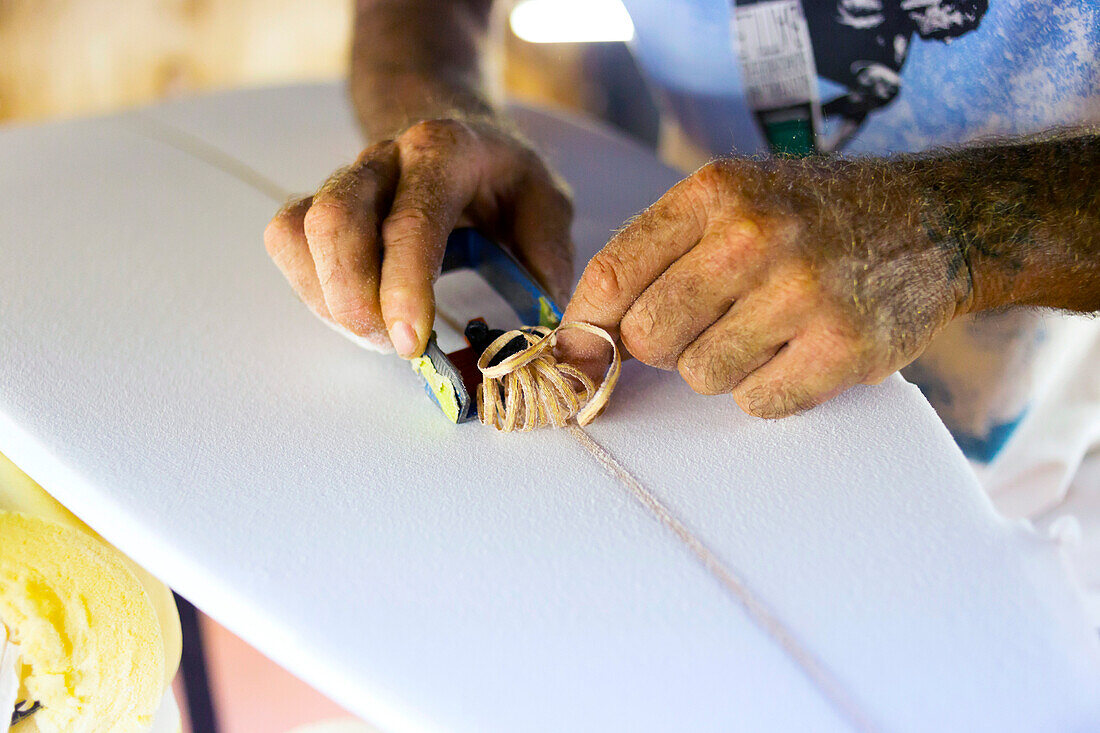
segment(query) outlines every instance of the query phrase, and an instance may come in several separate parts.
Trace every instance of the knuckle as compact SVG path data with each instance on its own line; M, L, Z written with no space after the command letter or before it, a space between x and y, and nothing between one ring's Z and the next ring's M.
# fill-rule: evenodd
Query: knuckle
M265 228L263 235L265 247L269 255L275 259L290 246L304 236L303 221L304 213L312 203L311 196L288 203L278 211Z
M356 192L358 179L355 170L357 166L346 166L338 169L321 185L314 198L314 203L323 200L337 201L349 198L354 198Z
M742 257L733 242L725 242L722 247L715 248L699 260L697 270L698 278L709 282L724 282L743 269Z
M640 361L650 366L661 367L664 361L661 351L653 336L654 319L651 305L642 305L639 309L632 308L624 318L620 326L620 337L630 354Z
M415 123L406 129L398 138L398 142L401 147L411 152L426 152L442 147L455 145L461 139L469 134L468 128L461 122L451 119L433 119Z
M359 167L364 165L368 165L378 157L391 149L394 143L393 139L383 139L363 149L360 153L355 162L355 167Z
M312 240L325 241L333 239L340 234L351 224L352 214L344 204L330 198L325 199L314 202L306 213L304 219L304 230L308 238Z
M413 124L406 128L397 138L398 142L402 144L415 144L424 142L430 140L434 134L434 128L433 121L429 120L425 120Z
M706 367L696 360L687 360L681 359L678 365L678 372L690 388L695 392L701 395L712 395L717 393L711 387L712 379L708 372Z
M281 211L266 226L263 235L264 245L269 256L273 259L278 259L281 253L292 244L297 233L294 230L294 222Z
M444 135L464 135L469 133L469 129L466 124L458 120L451 118L439 118L428 122L427 124L431 130L437 134Z
M582 278L589 288L590 299L598 303L603 302L616 302L622 297L624 290L618 274L622 266L621 258L614 254L602 252L593 257L586 267Z
M385 331L385 326L376 297L372 298L361 296L328 304L328 310L333 320L358 335L368 337Z
M412 236L416 233L431 229L435 214L436 207L427 202L422 201L407 204L392 212L384 221L382 227L382 236L385 241L390 242L406 237Z
M773 279L774 285L770 300L772 306L776 312L806 314L822 308L825 304L822 300L820 289L814 276L807 268L800 266L793 269L789 268L783 271L780 277Z
M734 399L744 412L752 416L764 419L779 419L803 412L816 406L817 402L813 395L800 385L784 384L759 384L744 390L734 390Z
M691 175L691 179L697 183L704 184L710 184L725 181L728 170L723 160L713 160L708 162L699 168Z
M361 201L371 200L377 197L381 187L381 180L380 163L372 160L358 163L350 170L356 181L353 193L354 197Z
M744 220L747 202L751 201L761 192L759 186L759 163L746 158L720 158L707 163L692 174L689 179L690 185L689 190L700 205L711 206L722 212L735 212L739 219Z
M638 299L628 311L620 326L620 335L629 352L642 363L661 369L675 369L679 352L675 349L685 343L679 339L685 330L684 317L673 304L680 302L679 298L668 299L654 297L651 290Z
M373 146L364 151L348 170L349 182L344 188L350 196L367 205L367 210L372 210L383 202L383 192L393 186L398 174L395 153L396 149L392 142Z
M718 210L719 198L729 185L728 177L717 162L711 162L696 171L672 188L661 201L666 202L675 217L694 217L701 228L711 219L711 213Z
M681 375L693 390L700 394L713 395L728 392L737 380L737 369L735 365L735 357L733 352L718 348L708 339L699 345L692 344L678 362L678 369Z
M695 191L707 193L726 188L736 180L734 161L726 159L716 159L705 164L694 172L688 179L691 184L690 188Z
M691 372L700 392L706 394L728 393L746 377L751 367L760 362L761 355L750 346L748 338L737 329L724 332L721 336L709 336L704 334L686 349L680 360L680 368Z

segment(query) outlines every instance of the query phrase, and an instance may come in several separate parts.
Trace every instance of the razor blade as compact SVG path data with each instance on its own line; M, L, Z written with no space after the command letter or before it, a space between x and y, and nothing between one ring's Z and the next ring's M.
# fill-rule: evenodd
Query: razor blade
M561 322L562 312L549 294L511 253L470 227L452 231L448 239L442 265L442 274L466 268L474 271L503 298L524 325L554 328ZM476 364L486 344L480 339L470 339L471 329L467 328L468 347L447 354L440 349L434 330L422 356L411 360L412 367L424 381L425 391L451 421L457 424L476 419L475 395L482 378ZM484 327L477 333L496 333ZM471 324L479 322L484 326L484 322L476 318Z

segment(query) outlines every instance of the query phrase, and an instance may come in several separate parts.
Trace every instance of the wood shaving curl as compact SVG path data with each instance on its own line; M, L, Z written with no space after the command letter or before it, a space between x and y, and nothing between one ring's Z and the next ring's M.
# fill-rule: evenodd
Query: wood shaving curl
M545 327L525 327L505 333L490 343L476 363L484 378L477 391L478 412L482 423L493 426L504 432L519 431L523 432L546 426L563 427L574 415L579 425L587 425L604 410L621 372L621 358L613 338L601 328L583 322L570 322L553 329ZM559 333L571 329L578 329L603 338L613 347L612 361L598 387L588 376L572 365L558 362L552 353ZM522 336L527 342L527 348L489 367L494 356L517 336Z

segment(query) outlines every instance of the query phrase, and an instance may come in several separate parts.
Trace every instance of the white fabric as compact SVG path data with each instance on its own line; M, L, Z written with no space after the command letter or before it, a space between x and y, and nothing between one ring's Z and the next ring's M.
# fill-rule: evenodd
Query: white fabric
M563 432L503 436L477 425L451 426L426 398L406 362L361 350L317 323L266 258L259 236L275 204L204 161L163 144L145 121L148 114L188 129L289 188L310 189L359 146L339 87L307 87L210 97L135 115L0 131L0 354L0 449L103 535L240 636L357 714L395 731L846 730L834 710L683 547ZM630 364L609 411L589 431L749 585L830 669L878 724L890 730L1019 730L1083 728L1100 717L1100 647L1053 543L996 515L951 438L916 389L894 377L878 388L859 388L802 417L770 423L745 417L728 399L696 397L677 376ZM582 264L618 222L659 195L677 177L639 149L605 133L523 111L519 120L574 185L579 212L575 233Z
M1100 319L1076 317L1049 343L1043 345L1043 359L1035 368L1042 377L1042 393L996 459L990 465L974 464L983 485L990 493L997 509L1006 516L1032 519L1044 532L1054 526L1073 527L1064 549L1073 571L1088 594L1090 614L1094 624L1100 628L1100 443Z
M1049 532L1054 538L1063 542L1067 559L1074 573L1087 592L1087 606L1094 624L1100 628L1100 450L1094 450L1085 457L1067 490L1059 503L1038 515L1035 521L1039 530Z
M1043 347L1034 370L1039 379L1038 398L995 460L987 465L975 464L980 480L989 492L999 510L1009 517L1034 517L1054 509L1066 498L1068 488L1082 459L1091 447L1100 445L1100 320L1081 316L1066 319L1063 328L1053 332Z

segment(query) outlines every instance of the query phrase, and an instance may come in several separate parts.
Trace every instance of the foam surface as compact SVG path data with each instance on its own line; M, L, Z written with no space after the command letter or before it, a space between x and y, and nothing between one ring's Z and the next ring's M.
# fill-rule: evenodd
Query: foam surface
M845 723L779 648L757 628L689 552L563 432L503 436L480 425L448 425L402 360L364 351L318 322L296 299L263 250L260 235L276 204L255 189L166 141L165 123L220 148L287 190L308 190L356 153L358 143L338 87L302 87L214 96L117 117L0 131L0 449L103 535L240 636L341 703L390 731L847 730ZM629 364L608 412L589 431L751 585L802 642L822 658L876 723L889 730L1081 728L1100 718L1100 649L1053 544L996 517L959 451L920 394L895 376L880 387L857 389L802 417L776 422L749 419L728 399L695 397L676 376ZM518 109L516 117L571 182L576 194L578 270L619 222L660 195L677 177L640 149L607 133L533 111Z

